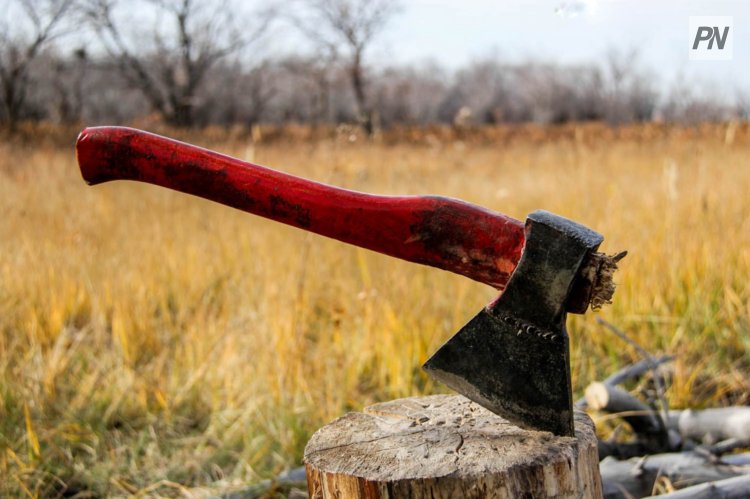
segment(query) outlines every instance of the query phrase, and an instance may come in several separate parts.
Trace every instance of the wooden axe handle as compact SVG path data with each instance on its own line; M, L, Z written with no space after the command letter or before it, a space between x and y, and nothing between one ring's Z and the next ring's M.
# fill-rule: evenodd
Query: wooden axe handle
M451 271L502 290L520 258L525 239L523 222L460 200L434 196L379 196L337 188L276 171L171 139L126 127L96 127L84 129L76 142L77 156L83 178L92 185L112 180L135 180L158 185L212 200L248 212L394 257Z

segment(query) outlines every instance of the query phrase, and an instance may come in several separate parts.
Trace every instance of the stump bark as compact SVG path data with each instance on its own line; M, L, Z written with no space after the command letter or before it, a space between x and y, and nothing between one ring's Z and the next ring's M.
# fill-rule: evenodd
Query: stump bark
M309 497L316 499L341 498L538 498L598 498L602 496L596 438L592 421L582 411L575 414L575 437L560 437L549 433L521 429L461 396L436 395L395 400L366 407L362 413L349 413L318 430L307 444L304 455Z

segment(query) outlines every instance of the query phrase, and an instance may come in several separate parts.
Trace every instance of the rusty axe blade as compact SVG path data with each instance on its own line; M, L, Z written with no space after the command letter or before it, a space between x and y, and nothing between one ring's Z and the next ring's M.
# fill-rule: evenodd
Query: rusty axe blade
M521 258L504 291L499 298L482 310L428 360L423 366L429 375L512 422L526 428L549 431L559 435L574 435L568 335L566 329L566 305L576 277L587 256L598 248L603 239L601 235L579 224L544 211L538 211L529 215L526 224L526 242Z

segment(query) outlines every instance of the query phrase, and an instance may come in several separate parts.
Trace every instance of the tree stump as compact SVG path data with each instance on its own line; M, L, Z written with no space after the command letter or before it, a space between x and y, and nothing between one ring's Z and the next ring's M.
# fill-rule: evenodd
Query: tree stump
M436 395L395 400L366 407L363 413L349 413L318 430L307 444L304 455L309 495L313 499L344 498L561 498L602 497L602 490L598 465L597 442L592 421L582 411L575 414L576 437L559 437L547 432L523 430L461 396Z

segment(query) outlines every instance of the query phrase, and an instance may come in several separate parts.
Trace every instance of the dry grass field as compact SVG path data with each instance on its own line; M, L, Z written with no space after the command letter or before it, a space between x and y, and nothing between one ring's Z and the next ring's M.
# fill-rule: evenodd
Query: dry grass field
M0 496L176 495L233 489L266 478L299 462L306 440L316 428L339 415L375 401L446 390L421 373L420 363L495 294L492 289L446 272L397 261L165 189L123 181L89 188L80 178L72 149L76 133L55 132L57 137L4 137L0 143ZM235 156L336 185L379 193L432 193L462 198L521 218L540 207L579 221L605 234L604 251L630 250L619 271L615 303L599 313L651 352L677 355L667 396L673 407L750 403L750 133L747 123L683 128L653 125L612 130L599 125L469 131L457 137L443 130L394 132L372 142L343 133L328 139L263 136L254 143L243 131L192 133L186 139ZM634 349L599 326L591 313L571 320L574 389L578 395L587 384L640 357Z

